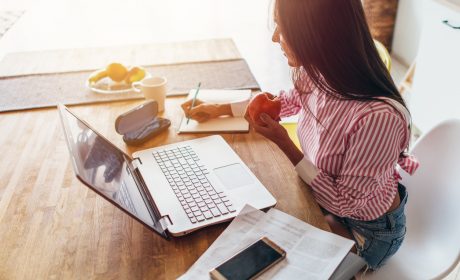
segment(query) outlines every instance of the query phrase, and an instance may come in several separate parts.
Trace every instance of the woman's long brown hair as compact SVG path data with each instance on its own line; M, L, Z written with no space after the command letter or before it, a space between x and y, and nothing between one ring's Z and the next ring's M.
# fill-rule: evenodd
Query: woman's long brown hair
M378 97L387 97L393 99L407 107L378 53L367 24L361 0L275 0L275 12L278 26L284 39L294 54L296 61L300 63L301 67L295 68L293 74L293 78L296 85L304 72L317 88L339 98L364 101L379 100Z

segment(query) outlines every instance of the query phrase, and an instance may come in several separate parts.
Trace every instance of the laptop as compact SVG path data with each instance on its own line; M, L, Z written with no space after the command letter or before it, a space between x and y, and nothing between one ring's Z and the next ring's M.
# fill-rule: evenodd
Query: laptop
M134 153L131 157L119 149L61 103L58 107L75 174L82 183L144 225L165 238L172 236L181 236L210 225L227 221L235 217L245 204L249 204L258 209L273 207L277 203L274 198L220 135L209 136L139 151Z

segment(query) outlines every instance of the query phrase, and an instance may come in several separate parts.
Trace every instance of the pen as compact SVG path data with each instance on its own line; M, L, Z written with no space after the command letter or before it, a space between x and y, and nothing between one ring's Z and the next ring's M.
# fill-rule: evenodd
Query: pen
M190 110L194 107L195 101L197 97L199 90L200 90L201 82L199 82L194 96L192 100L192 104L191 105ZM187 121L186 124L188 124L190 120L190 117L187 117Z

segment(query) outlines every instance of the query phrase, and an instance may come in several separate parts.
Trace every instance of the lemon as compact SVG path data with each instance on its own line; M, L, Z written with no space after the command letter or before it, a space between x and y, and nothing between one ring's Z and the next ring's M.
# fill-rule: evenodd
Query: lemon
M134 82L142 80L146 75L146 71L143 68L135 66L131 68L130 69L127 73L125 80L126 83L130 84Z
M119 82L123 81L128 71L127 71L126 67L119 63L110 63L106 68L107 73L110 78L114 81Z

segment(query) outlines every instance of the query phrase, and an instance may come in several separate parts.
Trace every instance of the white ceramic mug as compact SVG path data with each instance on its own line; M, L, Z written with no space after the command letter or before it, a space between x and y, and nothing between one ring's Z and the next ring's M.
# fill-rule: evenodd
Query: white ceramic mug
M142 92L145 98L149 100L155 100L158 104L158 111L160 112L164 111L165 102L166 96L166 89L167 79L164 77L149 77L151 78L146 78L141 81L135 82L132 85L134 91L138 92Z

